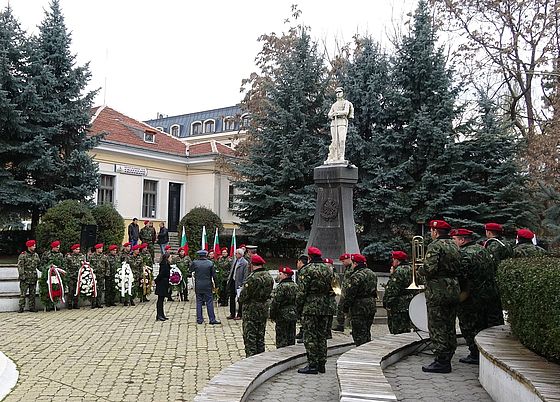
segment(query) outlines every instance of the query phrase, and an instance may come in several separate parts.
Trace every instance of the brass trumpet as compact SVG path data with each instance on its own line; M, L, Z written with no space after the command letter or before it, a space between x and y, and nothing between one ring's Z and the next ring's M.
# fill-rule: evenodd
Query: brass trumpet
M413 290L417 290L424 289L424 285L416 285L416 271L418 267L423 266L423 263L425 254L424 239L422 236L417 235L412 238L412 283L406 289Z

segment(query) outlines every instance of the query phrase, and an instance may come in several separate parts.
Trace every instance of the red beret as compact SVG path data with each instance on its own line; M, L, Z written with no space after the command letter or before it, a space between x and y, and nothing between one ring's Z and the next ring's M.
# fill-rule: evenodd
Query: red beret
M104 247L104 244L103 243L99 243L94 246L95 249L102 248Z
M77 244L73 244L70 248L72 250L73 250L77 249L81 247L79 243L75 243Z
M333 264L334 261L330 258L324 258L323 261L324 263L329 264Z
M353 254L351 255L352 261L359 263L364 263L367 261L366 257L360 254Z
M486 230L499 232L503 230L501 225L497 223L486 223L484 227L485 229Z
M26 246L27 247L31 247L36 245L36 241L34 240L28 240L28 242L27 240L25 244Z
M172 247L170 245L166 245L164 249L165 250L170 250Z
M517 231L517 236L521 238L530 239L531 239L534 237L534 233L530 230L526 228L522 228Z
M293 270L289 267L280 267L279 270L280 273L283 273L288 275L291 276L293 275Z
M238 247L240 248L244 248L247 246L244 244L242 244Z
M50 244L51 249L52 248L54 248L60 246L61 242L58 240L56 240L54 241Z
M312 246L308 248L308 255L310 256L314 255L315 256L321 256L322 254L321 250L315 247Z
M109 251L116 250L118 249L117 245L116 245L112 244L114 245L110 245L108 249Z
M341 261L342 261L346 259L351 259L351 254L347 253L343 254L339 257L340 262Z
M447 229L447 230L451 229L451 226L446 222L442 220L432 220L429 222L429 226L430 228L441 229Z
M399 260L404 261L408 260L408 256L405 252L398 250L400 251L393 251L391 254L391 258Z
M142 243L139 248L142 249L144 249L148 247L148 244L146 243Z
M473 231L463 228L459 228L451 231L450 234L452 236L471 236L473 235Z
M123 247L127 247L131 245L131 243L129 242L127 242L123 244Z
M133 252L135 250L137 250L141 248L141 245L137 244L133 246L132 248Z
M149 220L145 220L144 223L144 225L147 225L150 221Z
M264 259L260 256L258 254L254 254L251 259L251 263L254 265L262 265L266 263Z

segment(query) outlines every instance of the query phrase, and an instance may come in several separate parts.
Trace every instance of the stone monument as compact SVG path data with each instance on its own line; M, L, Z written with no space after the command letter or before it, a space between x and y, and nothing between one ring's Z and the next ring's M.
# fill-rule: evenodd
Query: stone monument
M323 165L314 169L314 181L317 186L317 199L315 215L307 246L315 246L322 250L324 257L332 258L340 270L339 256L344 253L359 253L359 249L356 235L353 211L353 189L358 180L358 169L344 159L348 121L354 117L353 104L343 98L343 90L339 86L336 90L337 101L332 105L328 115L331 120L331 132L332 140L329 150L329 155Z

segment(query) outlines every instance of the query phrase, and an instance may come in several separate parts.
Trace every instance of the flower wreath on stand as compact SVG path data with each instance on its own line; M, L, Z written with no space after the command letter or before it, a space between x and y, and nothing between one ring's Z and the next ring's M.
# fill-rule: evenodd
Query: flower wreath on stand
M152 293L153 281L153 271L151 267L145 266L143 268L143 275L140 279L140 288L143 295L146 296Z
M120 270L116 272L115 277L115 287L118 292L120 292L121 297L125 297L125 295L132 296L132 288L134 281L133 273L129 264L125 261L123 261Z
M51 308L55 308L55 305L61 301L65 304L65 296L67 285L66 271L65 271L54 264L50 264L45 266L39 276L39 293L42 303L46 308L49 303Z
M172 297L174 291L177 291L180 296L182 292L185 286L186 286L183 280L183 276L181 271L178 267L178 266L174 264L170 266L170 272L169 283L171 286L171 295Z
M97 297L97 285L96 278L95 274L90 266L89 262L85 261L78 272L78 276L75 296L79 296L85 298L93 297Z

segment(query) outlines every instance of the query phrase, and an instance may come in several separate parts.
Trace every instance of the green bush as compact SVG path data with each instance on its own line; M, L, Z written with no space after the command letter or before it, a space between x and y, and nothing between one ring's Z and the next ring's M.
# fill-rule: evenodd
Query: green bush
M507 312L512 331L526 347L552 361L560 362L560 293L557 288L560 283L560 259L549 257L532 257L534 258L510 259L501 263L498 269L497 278L503 305Z
M81 230L81 224L95 224L95 220L88 205L74 200L66 200L49 209L43 216L37 230L37 239L39 250L43 251L48 249L51 242L57 240L61 240L61 252L65 253L70 251L70 245L80 242Z
M179 223L178 228L178 235L180 240L182 237L183 226L187 234L189 249L189 253L193 258L196 251L200 249L202 232L203 225L206 227L207 239L210 248L212 248L216 227L218 228L219 234L223 231L223 226L221 220L218 215L217 215L209 209L204 207L195 207L184 216ZM223 246L226 244L221 241L221 245Z
M112 244L121 245L123 239L125 227L123 218L115 208L111 204L105 203L106 204L97 205L91 210L97 225L97 242L104 243L106 247Z

